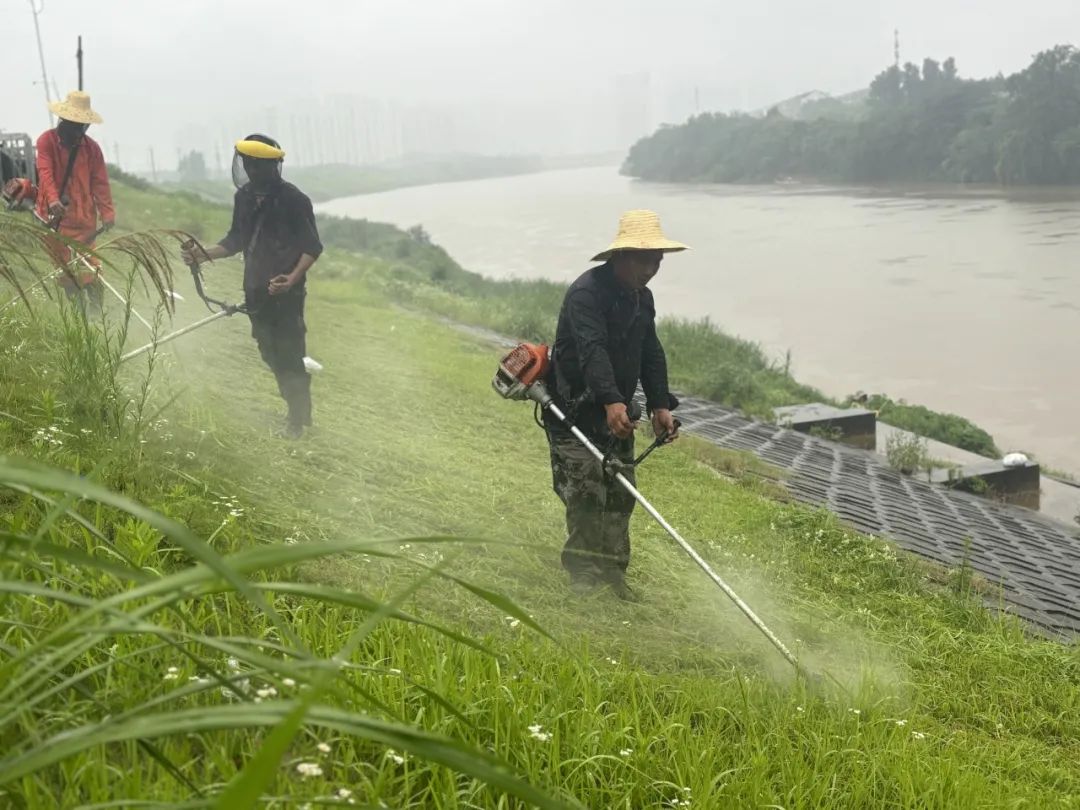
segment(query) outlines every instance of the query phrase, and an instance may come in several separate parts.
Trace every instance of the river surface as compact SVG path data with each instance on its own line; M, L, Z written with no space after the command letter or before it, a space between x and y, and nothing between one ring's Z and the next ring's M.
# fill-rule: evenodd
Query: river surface
M1026 450L1050 465L1080 473L1080 435L1076 403L1080 398L1080 189L1019 191L1007 195L929 187L864 189L817 186L697 186L645 183L619 176L615 168L591 168L412 188L337 200L318 206L327 213L390 222L405 227L420 223L463 267L493 278L544 278L567 283L591 265L588 259L612 241L620 212L633 207L657 210L669 237L688 243L693 250L668 256L653 284L660 314L709 318L726 331L757 342L778 360L791 349L794 376L838 398L862 389L966 416L992 433L1003 450Z

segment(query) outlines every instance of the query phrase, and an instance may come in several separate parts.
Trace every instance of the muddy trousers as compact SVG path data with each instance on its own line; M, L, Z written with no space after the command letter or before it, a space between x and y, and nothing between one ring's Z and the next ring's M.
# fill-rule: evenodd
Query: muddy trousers
M262 300L249 314L252 330L262 358L275 376L280 394L287 404L289 425L298 427L311 426L311 410L310 379L303 362L306 352L306 328L303 315L305 292L300 290Z
M567 434L548 430L554 490L566 507L567 539L561 555L562 566L576 579L591 578L609 582L621 580L627 568L630 557L629 523L636 502L612 476L605 474L600 463L578 440ZM632 462L634 457L634 440L632 436L625 440L612 440L612 453L621 461ZM635 483L633 471L630 467L624 474L631 483ZM602 450L606 444L596 442Z

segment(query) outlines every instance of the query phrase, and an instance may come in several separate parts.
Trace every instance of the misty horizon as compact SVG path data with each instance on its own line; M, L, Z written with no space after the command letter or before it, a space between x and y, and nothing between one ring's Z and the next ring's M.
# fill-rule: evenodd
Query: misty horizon
M900 29L901 61L955 57L964 78L1008 74L1024 67L1034 53L1066 40L1073 4L1064 0L1039 0L1019 29L993 10L1011 8L999 3L939 3L917 0L902 7L835 0L809 7L791 0L771 0L737 11L698 2L682 2L660 11L641 2L596 3L580 8L561 0L515 9L491 0L471 0L453 5L377 3L363 8L321 0L298 6L278 0L261 4L258 18L200 0L179 6L125 8L122 14L104 15L72 0L47 0L39 18L51 98L76 88L76 39L83 35L86 88L106 123L91 130L111 161L134 171L148 171L152 147L159 170L173 170L181 153L202 150L212 171L223 167L234 140L253 130L267 131L283 142L292 165L381 162L414 153L559 154L621 152L663 123L679 123L695 112L756 110L812 90L838 95L864 88L893 58L894 29ZM29 3L8 8L9 45L0 56L6 81L0 130L39 134L49 123Z

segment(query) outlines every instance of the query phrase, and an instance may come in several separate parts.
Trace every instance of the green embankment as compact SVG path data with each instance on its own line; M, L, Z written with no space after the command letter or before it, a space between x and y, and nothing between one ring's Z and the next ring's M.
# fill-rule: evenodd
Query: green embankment
M419 280L436 272L449 285L458 271L441 252L386 226L324 226L330 248L313 273L309 302L309 352L326 366L314 383L317 427L300 443L274 437L281 406L241 318L222 320L178 342L157 359L143 416L103 422L121 406L72 371L71 359L86 356L77 323L65 332L52 302L35 299L36 321L18 308L0 314L0 455L35 459L81 474L184 524L221 556L302 549L315 542L355 542L355 550L251 576L284 619L279 626L218 581L173 592L176 599L142 616L154 629L121 618L153 602L149 595L105 603L133 583L185 571L196 551L114 507L74 500L82 524L18 490L0 488L0 532L39 535L36 545L3 543L0 565L0 801L15 807L71 807L127 799L168 803L192 798L192 790L131 739L68 751L78 727L97 735L126 716L166 715L181 732L166 734L159 719L138 730L182 777L210 794L251 763L271 732L250 722L226 731L185 725L199 706L212 726L240 705L262 713L304 694L304 687L371 615L358 599L387 600L432 563L472 584L505 594L525 611L521 619L447 580L428 582L399 607L483 643L486 653L423 626L386 621L360 639L322 702L330 710L390 719L491 752L545 791L591 808L728 807L1077 807L1080 801L1080 661L1074 648L1026 637L1020 626L981 607L987 590L966 572L928 568L842 527L829 515L782 502L761 466L687 439L652 456L640 473L640 487L826 682L813 688L793 678L784 663L644 514L635 515L632 580L647 596L643 605L622 604L606 594L571 600L557 564L563 517L551 489L545 444L528 407L502 402L488 388L498 350L398 300L465 310L465 297ZM265 772L273 808L314 803L426 808L515 806L496 790L427 759L424 751L339 731L310 721ZM124 221L134 227L175 226L215 239L228 215L191 199L117 189ZM207 270L208 285L221 294L238 287L239 267L230 260ZM237 673L250 681L243 701L200 679ZM140 393L146 367L140 363L121 371L121 397ZM203 314L190 294L176 320L189 323ZM68 643L84 645L66 657L45 657ZM334 587L356 601L338 605L326 595ZM485 542L408 540L432 536L474 538ZM0 463L0 484L18 477L10 464ZM555 641L528 628L530 615ZM144 340L133 321L128 345Z

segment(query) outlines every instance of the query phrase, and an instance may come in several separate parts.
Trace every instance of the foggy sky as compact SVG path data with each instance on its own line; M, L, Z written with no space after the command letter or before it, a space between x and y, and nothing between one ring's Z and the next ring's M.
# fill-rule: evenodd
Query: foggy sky
M900 28L902 60L955 56L963 77L1020 70L1035 52L1059 43L1080 41L1077 0L745 0L398 0L264 0L260 2L129 0L45 0L40 20L47 68L61 95L76 87L75 37L83 35L87 89L106 124L91 129L112 161L118 146L124 166L143 170L153 145L159 167L174 168L177 148L211 148L272 124L289 152L287 116L348 97L410 109L455 133L446 141L478 151L594 151L623 145L612 131L613 88L619 75L648 74L648 126L681 119L694 110L695 87L701 109L758 108L811 89L842 93L862 87L892 60L893 28ZM48 125L29 0L2 0L4 47L0 49L0 130L40 133Z

